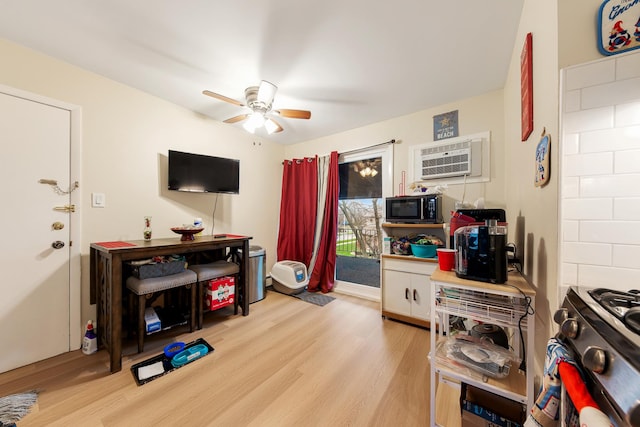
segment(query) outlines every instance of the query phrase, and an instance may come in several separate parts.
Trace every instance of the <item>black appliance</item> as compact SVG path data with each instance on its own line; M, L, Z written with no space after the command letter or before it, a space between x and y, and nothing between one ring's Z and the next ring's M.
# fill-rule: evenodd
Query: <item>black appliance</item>
M239 194L239 160L170 150L168 154L168 189L177 191L207 193L224 193Z
M408 196L390 197L385 199L385 204L386 208L385 213L386 221L393 223L443 223L442 210L442 195L420 195Z
M471 225L458 228L454 234L454 247L456 254L455 272L458 277L492 283L504 283L507 279L507 252L506 248L507 232L507 227L498 225L496 220L487 220L484 225Z
M570 287L564 299L562 308L555 313L554 319L560 326L558 337L569 348L585 377L586 387L602 411L619 427L640 427L640 291L632 291L626 292L601 288L593 289L578 287Z

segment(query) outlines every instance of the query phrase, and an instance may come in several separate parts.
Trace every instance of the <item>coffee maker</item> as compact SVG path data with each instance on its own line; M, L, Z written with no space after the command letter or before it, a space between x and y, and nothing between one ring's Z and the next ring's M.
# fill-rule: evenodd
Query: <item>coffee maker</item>
M492 283L504 283L507 279L507 251L506 247L507 235L507 227L498 225L495 219L485 220L485 225L471 225L458 228L454 234L454 248L456 252L455 272L458 277Z

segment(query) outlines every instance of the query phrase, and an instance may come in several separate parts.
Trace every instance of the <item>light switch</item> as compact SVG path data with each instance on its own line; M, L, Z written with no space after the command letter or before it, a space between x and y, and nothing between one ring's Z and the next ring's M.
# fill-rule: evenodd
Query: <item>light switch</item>
M104 193L92 193L92 207L97 208L104 208L106 204L106 198Z

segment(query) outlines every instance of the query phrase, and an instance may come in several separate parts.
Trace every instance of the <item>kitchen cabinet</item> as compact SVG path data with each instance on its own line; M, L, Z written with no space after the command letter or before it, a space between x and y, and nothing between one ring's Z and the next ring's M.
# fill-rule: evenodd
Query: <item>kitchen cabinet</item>
M431 389L430 398L431 416L430 425L442 425L451 426L460 425L460 413L458 409L456 420L451 421L451 412L448 408L459 408L459 394L451 393L451 384L466 383L526 405L527 414L531 409L534 402L534 376L530 371L534 368L535 306L535 291L519 273L509 273L507 282L503 284L494 284L458 278L453 271L443 272L437 268L431 275L431 323L437 322L440 326L436 332L434 327L430 335L430 379ZM435 355L440 344L455 333L454 328L450 324L450 316L498 325L507 332L511 349L522 359L526 361L525 372L520 372L519 366L512 364L506 377L502 378L488 377L465 367L451 363Z
M431 307L430 298L431 293L430 286L430 277L437 267L437 258L420 258L410 255L382 254L381 259L381 313L383 317L394 319L424 327L430 327L430 311ZM389 237L398 237L410 234L436 234L444 240L444 224L394 224L386 223L382 226Z
M420 258L408 256L384 254L381 259L381 310L382 316L426 327L430 327L430 276L437 267L437 261L433 259Z

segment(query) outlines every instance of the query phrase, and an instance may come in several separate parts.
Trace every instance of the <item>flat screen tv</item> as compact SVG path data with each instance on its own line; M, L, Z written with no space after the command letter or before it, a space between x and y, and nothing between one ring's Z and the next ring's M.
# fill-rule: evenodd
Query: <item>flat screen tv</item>
M239 160L170 150L168 154L168 189L187 192L210 193L224 193L239 194Z

